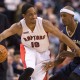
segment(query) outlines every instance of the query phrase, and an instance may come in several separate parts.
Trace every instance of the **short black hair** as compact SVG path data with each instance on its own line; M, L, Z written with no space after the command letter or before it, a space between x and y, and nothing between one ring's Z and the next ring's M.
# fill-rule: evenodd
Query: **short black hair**
M29 3L25 3L22 7L21 13L24 14L26 13L29 8L34 7L33 5Z

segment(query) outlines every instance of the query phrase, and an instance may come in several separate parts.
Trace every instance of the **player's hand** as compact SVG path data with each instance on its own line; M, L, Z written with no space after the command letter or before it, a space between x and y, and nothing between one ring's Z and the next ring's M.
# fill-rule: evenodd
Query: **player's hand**
M47 71L52 68L53 68L54 64L54 61L51 61L43 63L43 70Z
M74 52L66 51L61 51L63 52L59 53L54 62L54 67L55 67L62 63L66 58L67 57L75 58L74 57L76 56Z

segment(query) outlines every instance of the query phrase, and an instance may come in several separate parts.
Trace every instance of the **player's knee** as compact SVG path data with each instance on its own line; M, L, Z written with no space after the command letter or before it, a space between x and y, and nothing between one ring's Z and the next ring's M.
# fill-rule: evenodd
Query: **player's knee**
M30 80L30 76L31 76L34 70L33 68L26 68L19 78L19 80Z

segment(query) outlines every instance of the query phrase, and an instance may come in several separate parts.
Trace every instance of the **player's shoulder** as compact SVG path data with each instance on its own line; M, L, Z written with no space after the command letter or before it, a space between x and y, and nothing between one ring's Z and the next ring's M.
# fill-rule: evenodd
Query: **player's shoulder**
M21 34L22 30L22 28L20 22L18 22L13 24L12 24L10 28L8 29L11 31L18 34L19 36Z
M49 20L43 19L42 21L43 27L46 32L52 32L54 28L55 29L57 28L54 26L53 25Z
M51 21L44 19L42 20L43 26L49 27L54 25L52 24Z
M21 23L20 22L17 22L13 24L12 23L12 27L18 28L18 29L23 27L21 27Z

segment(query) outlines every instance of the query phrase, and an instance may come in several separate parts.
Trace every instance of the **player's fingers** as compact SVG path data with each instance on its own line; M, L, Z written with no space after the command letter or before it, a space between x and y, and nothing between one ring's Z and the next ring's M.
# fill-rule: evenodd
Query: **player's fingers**
M52 66L48 63L44 63L43 66L42 66L44 71L48 71L51 67Z
M61 55L57 58L63 59L67 56L65 55Z
M47 71L47 67L48 66L44 65L42 66L42 70Z

